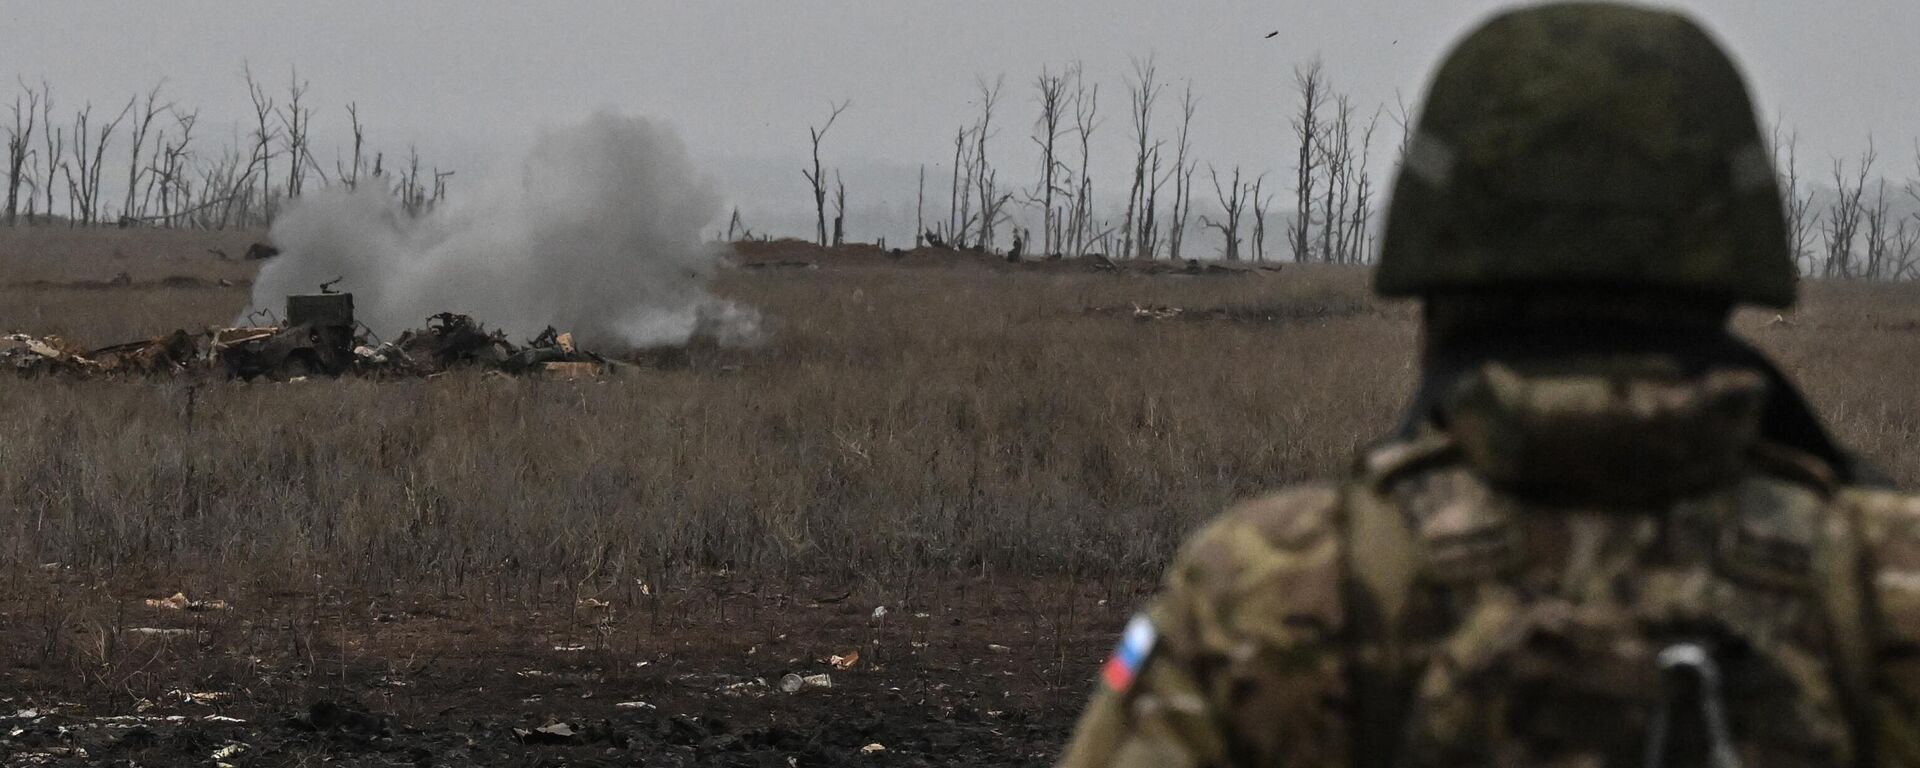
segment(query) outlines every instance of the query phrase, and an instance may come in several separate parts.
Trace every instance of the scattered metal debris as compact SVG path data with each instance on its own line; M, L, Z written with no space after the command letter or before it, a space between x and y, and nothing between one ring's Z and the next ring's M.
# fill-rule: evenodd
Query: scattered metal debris
M123 343L89 351L57 337L14 334L0 337L0 367L24 377L53 376L84 378L213 374L241 380L301 381L314 376L425 377L456 368L474 368L511 374L539 374L572 380L599 377L615 371L624 364L576 347L570 334L549 328L525 345L517 345L466 315L445 312L428 318L424 328L404 332L395 342L379 342L354 320L351 293L288 296L284 322L258 312L247 319L267 321L259 325L208 329L198 334L180 330L152 339Z

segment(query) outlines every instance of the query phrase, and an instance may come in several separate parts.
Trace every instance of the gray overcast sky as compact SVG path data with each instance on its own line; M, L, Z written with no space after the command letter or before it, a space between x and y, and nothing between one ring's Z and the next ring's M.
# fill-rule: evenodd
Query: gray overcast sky
M829 100L853 100L827 147L828 162L898 169L865 171L892 198L918 163L945 164L954 127L970 119L974 77L1005 73L1008 87L997 150L1016 179L1031 177L1032 78L1045 66L1080 60L1103 87L1104 145L1113 168L1124 162L1123 83L1129 57L1153 53L1167 77L1192 80L1203 101L1193 130L1201 159L1284 174L1289 169L1284 131L1294 65L1320 54L1338 86L1366 105L1392 101L1397 90L1413 101L1445 46L1502 3L1491 0L1188 0L979 0L968 2L813 0L679 0L672 2L402 2L275 0L244 2L52 2L0 0L0 75L48 79L63 110L86 100L114 103L166 76L171 97L223 122L246 110L238 74L244 61L272 82L285 82L290 66L311 82L323 154L344 131L344 102L359 101L375 143L391 151L413 141L434 159L463 170L483 166L545 125L571 120L600 106L669 119L712 166L727 192L745 200L788 188L800 205L806 121L824 115ZM1827 152L1855 153L1871 133L1902 170L1911 167L1911 139L1920 132L1920 101L1912 90L1920 69L1920 3L1903 0L1700 0L1683 4L1731 46L1754 82L1765 113L1782 113L1803 134L1803 157L1823 168Z

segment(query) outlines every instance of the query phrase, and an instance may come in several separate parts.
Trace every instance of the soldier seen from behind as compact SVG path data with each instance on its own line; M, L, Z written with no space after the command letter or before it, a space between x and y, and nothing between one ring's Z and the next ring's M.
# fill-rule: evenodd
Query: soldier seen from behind
M1375 280L1380 295L1423 300L1422 381L1402 428L1362 457L1350 478L1289 489L1228 511L1184 546L1154 601L1129 625L1064 758L1065 766L1920 766L1920 500L1882 489L1833 441L1784 375L1727 328L1736 306L1788 307L1797 279L1770 154L1739 72L1711 37L1682 15L1617 4L1554 4L1501 14L1463 41L1438 70L1396 188Z

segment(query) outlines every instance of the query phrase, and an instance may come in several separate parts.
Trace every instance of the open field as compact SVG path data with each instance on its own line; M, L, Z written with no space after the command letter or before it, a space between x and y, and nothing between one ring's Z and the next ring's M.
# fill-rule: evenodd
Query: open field
M817 262L820 267L729 271L719 290L765 312L774 331L763 346L657 355L626 376L585 382L462 375L392 382L0 381L0 717L1 734L15 710L57 708L37 726L48 748L86 747L93 759L200 765L229 742L248 744L250 764L535 764L538 760L726 764L1044 764L1058 747L1113 632L1184 534L1233 498L1344 467L1356 449L1386 428L1414 382L1415 307L1368 299L1363 271L1307 268L1224 278L1109 275L1065 265L1031 266L757 247L751 256ZM55 333L97 345L230 321L246 303L250 265L206 253L244 251L248 235L0 229L0 332ZM1841 435L1903 484L1920 483L1920 290L1904 285L1812 285L1797 313L1741 316L1741 330L1782 361ZM832 673L836 687L788 696L776 687L784 673ZM229 606L196 612L144 605L176 591ZM146 723L142 737L99 716L188 716ZM1133 308L1184 307L1175 319L1137 320ZM821 661L857 648L863 658L845 671ZM552 720L571 724L573 737L530 731ZM95 287L125 271L132 285Z

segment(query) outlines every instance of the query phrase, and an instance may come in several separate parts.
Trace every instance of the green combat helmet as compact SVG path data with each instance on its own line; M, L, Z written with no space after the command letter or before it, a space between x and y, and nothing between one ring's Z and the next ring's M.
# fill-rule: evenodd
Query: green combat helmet
M1699 26L1677 14L1607 3L1577 3L1523 9L1497 17L1460 44L1436 75L1417 132L1403 162L1383 238L1375 289L1389 298L1467 292L1557 289L1576 291L1675 293L1776 307L1792 304L1797 270L1789 250L1778 182L1749 97L1734 63Z

